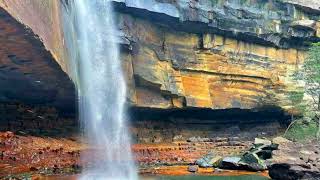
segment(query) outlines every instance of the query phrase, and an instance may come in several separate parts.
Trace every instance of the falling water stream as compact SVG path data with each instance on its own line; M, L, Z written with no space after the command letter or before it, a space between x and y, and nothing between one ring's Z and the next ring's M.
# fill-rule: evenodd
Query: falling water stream
M126 88L120 60L119 47L117 36L118 33L115 24L115 16L113 11L111 2L107 0L70 0L64 4L63 11L64 31L65 41L68 51L70 61L69 68L78 90L79 102L79 112L85 135L91 147L96 148L99 158L92 165L85 169L81 177L82 180L103 180L107 179L116 180L133 180L138 179L130 148L130 142L124 107L126 96ZM89 155L88 155L82 159L91 160Z

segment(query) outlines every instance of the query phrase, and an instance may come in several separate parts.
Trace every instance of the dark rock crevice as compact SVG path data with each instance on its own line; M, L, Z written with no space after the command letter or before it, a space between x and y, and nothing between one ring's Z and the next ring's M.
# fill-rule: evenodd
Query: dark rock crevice
M291 169L291 166L288 164L275 164L270 167L269 168L269 174L272 179L279 180L284 180L282 179L291 180L311 180L311 179L315 180L320 179L320 174L319 172L307 171L303 170L303 168L296 170L298 169Z
M157 120L162 119L166 117L179 118L186 118L204 120L222 120L222 122L228 119L232 121L243 121L253 119L260 121L267 121L271 119L276 119L280 121L283 121L289 118L289 117L281 108L273 106L259 108L247 110L245 109L221 109L217 110L201 108L196 108L174 109L164 109L150 108L132 107L128 110L134 119L153 119ZM199 121L200 124L204 122Z

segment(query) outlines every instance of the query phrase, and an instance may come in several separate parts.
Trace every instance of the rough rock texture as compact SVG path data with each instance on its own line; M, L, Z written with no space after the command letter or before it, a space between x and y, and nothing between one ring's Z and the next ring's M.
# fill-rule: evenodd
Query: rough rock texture
M0 178L3 179L3 176L33 172L31 173L41 172L41 174L61 174L62 172L69 173L77 173L81 169L80 162L90 165L93 159L87 159L87 161L80 160L79 156L84 155L81 153L89 153L95 157L93 158L101 158L99 151L93 147L89 147L80 142L73 139L69 139L58 137L38 137L27 135L17 135L11 132L0 132ZM143 173L162 174L167 175L188 175L187 166L186 166L207 153L211 149L215 150L223 155L234 152L238 152L247 148L247 145L239 146L222 146L217 143L211 142L183 142L179 142L162 144L137 144L132 147L135 158L140 167L140 172ZM173 165L185 165L184 167L176 168L175 172L169 169ZM171 165L162 171L159 167L162 165ZM206 175L213 172L212 168L208 170ZM242 172L246 174L253 174L249 172ZM155 167L153 171L149 167ZM198 173L203 172L200 168ZM222 171L220 175L224 175Z
M175 1L157 0L113 0L121 5L118 6L126 6L123 11L132 13L138 16L143 16L143 11L151 15L149 18L155 18L151 16L161 12L163 17L168 19L168 23L176 23L171 25L184 31L194 32L198 33L205 32L220 33L237 38L248 40L248 36L254 41L259 41L265 43L272 44L279 47L285 47L296 46L291 42L299 40L294 38L315 38L315 32L319 31L317 23L319 11L319 2L313 1L303 1L295 0L281 1L275 0L267 1L261 0L255 1L249 0L239 1L217 0L179 0ZM314 22L311 24L298 27L294 25L295 22L307 20ZM187 26L196 22L198 26Z
M22 0L24 1L16 0L0 0L0 6L10 13L13 17L27 26L36 34L37 34L44 44L47 49L49 50L63 70L67 71L67 60L64 55L65 51L63 36L60 17L60 0L49 0L45 1L41 0Z
M233 1L147 1L134 1L126 0L116 4L117 9L121 12L119 21L125 37L129 41L132 48L131 57L135 87L135 95L132 100L135 105L144 107L167 108L195 107L219 109L234 108L248 109L272 105L287 108L288 104L286 93L294 88L290 80L289 75L296 66L303 61L306 47L304 43L317 40L319 33L317 13L308 13L300 7L306 4L300 4L298 9L295 4L275 1L262 1L258 3L251 1L240 3Z
M122 1L114 4L119 13L119 28L123 32L122 37L128 50L123 52L130 88L130 101L136 106L140 107L168 109L190 107L220 109L236 108L249 109L265 106L279 106L285 108L288 104L285 95L292 87L289 77L291 71L304 59L305 41L312 41L317 39L316 15L305 14L302 10L296 9L294 5L275 2L266 3L262 2L258 6L251 2L242 4L225 2L203 1Z
M235 145L242 144L238 141L243 141L254 140L255 137L265 137L274 136L284 128L278 122L282 117L282 113L270 111L263 112L252 112L249 110L219 110L214 111L210 110L201 110L197 109L184 111L177 109L176 111L168 110L167 111L161 110L155 111L148 109L143 110L139 110L132 114L132 131L135 142L144 143L171 142L177 140L186 140L190 142L198 142L208 141L208 139L220 139L221 144Z
M153 24L148 21L132 18L132 16L122 15L122 28L133 43L133 51L130 59L132 63L133 74L135 81L135 95L132 101L139 106L147 107L166 108L196 107L217 109L236 108L248 109L258 107L264 105L272 105L272 102L279 100L275 105L282 106L288 83L287 79L289 71L293 68L297 62L303 60L304 52L296 49L278 49L228 38L213 34L204 34L200 35L176 31Z
M119 13L118 20L124 47L122 55L124 68L127 73L129 90L129 98L132 105L139 107L167 109L184 108L196 108L225 109L232 108L251 109L266 106L273 106L288 108L289 103L285 94L295 88L289 74L305 59L305 51L309 42L319 41L319 2L291 0L284 1L272 0L268 1L258 0L233 1L219 0L114 0L115 8ZM68 60L64 43L67 39L63 37L61 16L69 4L67 0L55 1L27 0L22 2L18 0L1 0L0 4L15 17L30 27L34 32L40 36L46 47L50 50L64 70L70 73L68 69Z
M70 110L74 109L74 97L75 97L73 84L66 74L61 69L54 59L39 40L37 36L20 24L3 9L0 7L0 88L0 103L8 103L23 102L27 104L49 105L57 107L64 110ZM0 120L9 120L13 119L5 116L10 114L5 113L6 115L1 115ZM0 110L2 113L2 106ZM19 115L17 114L11 114L12 115Z
M280 137L273 139L273 142L279 144L279 149L273 152L273 157L268 163L269 174L272 179L282 180L283 179L293 180L300 179L313 180L320 179L320 154L319 156L320 146L318 141L301 143L293 142Z

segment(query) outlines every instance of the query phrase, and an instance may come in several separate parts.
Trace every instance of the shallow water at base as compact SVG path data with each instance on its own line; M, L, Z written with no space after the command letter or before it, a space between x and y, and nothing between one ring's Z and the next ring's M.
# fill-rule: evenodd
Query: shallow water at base
M245 176L170 176L156 177L142 178L142 180L269 180L269 178L260 176L251 175L247 175Z
M150 176L146 177L144 176L139 178L139 180L269 180L271 179L263 176L253 175L233 176L196 176L189 175L191 176ZM76 180L79 178L76 176L44 176L46 177L41 177L37 179L39 180Z

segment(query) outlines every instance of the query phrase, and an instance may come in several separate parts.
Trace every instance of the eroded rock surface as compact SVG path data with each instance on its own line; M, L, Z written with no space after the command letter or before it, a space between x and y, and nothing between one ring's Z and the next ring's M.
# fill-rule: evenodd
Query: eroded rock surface
M250 41L255 41L255 40L280 47L296 46L289 41L296 41L294 37L307 38L314 38L318 30L316 23L318 19L316 15L319 14L319 2L312 0L305 1L295 0L279 1L275 0L269 1L232 1L224 0L220 1L216 0L209 1L205 0L183 0L173 1L151 0L113 0L121 5L118 5L126 12L141 16L144 11L150 15L149 18L156 18L151 15L158 16L163 16L168 19L167 23L172 23L170 25L181 30L186 31L199 33L206 32L221 33L238 38L243 38ZM308 25L297 28L291 24L301 19L309 19L314 21L311 29ZM194 22L199 23L192 26ZM190 26L183 26L184 23ZM158 18L159 22L162 19Z
M279 144L279 149L273 152L273 158L269 162L269 174L272 179L286 179L290 180L303 179L309 180L314 179L320 179L320 157L319 153L320 149L320 143L315 141L313 142L299 143L290 141L283 138L277 138L273 142Z
M254 3L250 2L240 3L225 1L136 1L119 1L114 4L119 12L119 27L123 33L122 37L129 43L127 52L123 52L124 60L130 65L126 65L131 89L131 101L133 106L166 109L194 107L199 108L224 109L232 108L251 109L263 106L278 106L286 109L289 105L286 94L295 88L289 74L305 59L306 42L318 41L318 13L308 13L300 7L305 5L295 3L274 1Z
M132 105L138 107L167 109L197 107L195 108L226 109L233 108L252 109L264 106L275 106L287 109L290 103L285 94L294 89L294 84L290 78L290 73L305 59L305 53L308 43L319 41L319 11L317 2L292 0L284 1L228 1L184 0L174 1L152 0L148 1L114 0L115 7L119 14L118 18L120 33L123 45L122 58L127 77L129 89L129 98ZM68 59L65 42L70 39L63 36L63 26L71 22L63 22L64 14L70 3L64 0L51 2L33 1L1 0L0 4L15 17L33 29L35 33L39 35L48 49L52 52L63 69L70 74L72 70L68 69Z
M73 139L54 137L56 138L42 137L37 137L29 135L17 135L11 132L0 132L0 178L10 175L25 173L31 173L58 174L65 171L65 173L71 173L80 172L81 168L81 165L90 166L93 159L99 159L102 152L94 147L90 147L83 143L83 141L78 141ZM238 153L246 149L249 142L241 146L222 145L217 142L191 142L179 141L181 142L150 144L137 144L132 146L133 153L142 173L151 173L171 175L186 175L187 171L187 165L206 154L210 150L214 150L220 153L220 155L224 155L232 153ZM184 167L179 167L174 171L170 171L170 167L164 167L163 171L155 166L165 166L167 165L184 165ZM89 153L91 159L84 159L80 160L80 155L84 157L86 153ZM213 170L212 167L207 173L212 174ZM155 167L154 171L150 167ZM200 173L203 170L199 169Z

